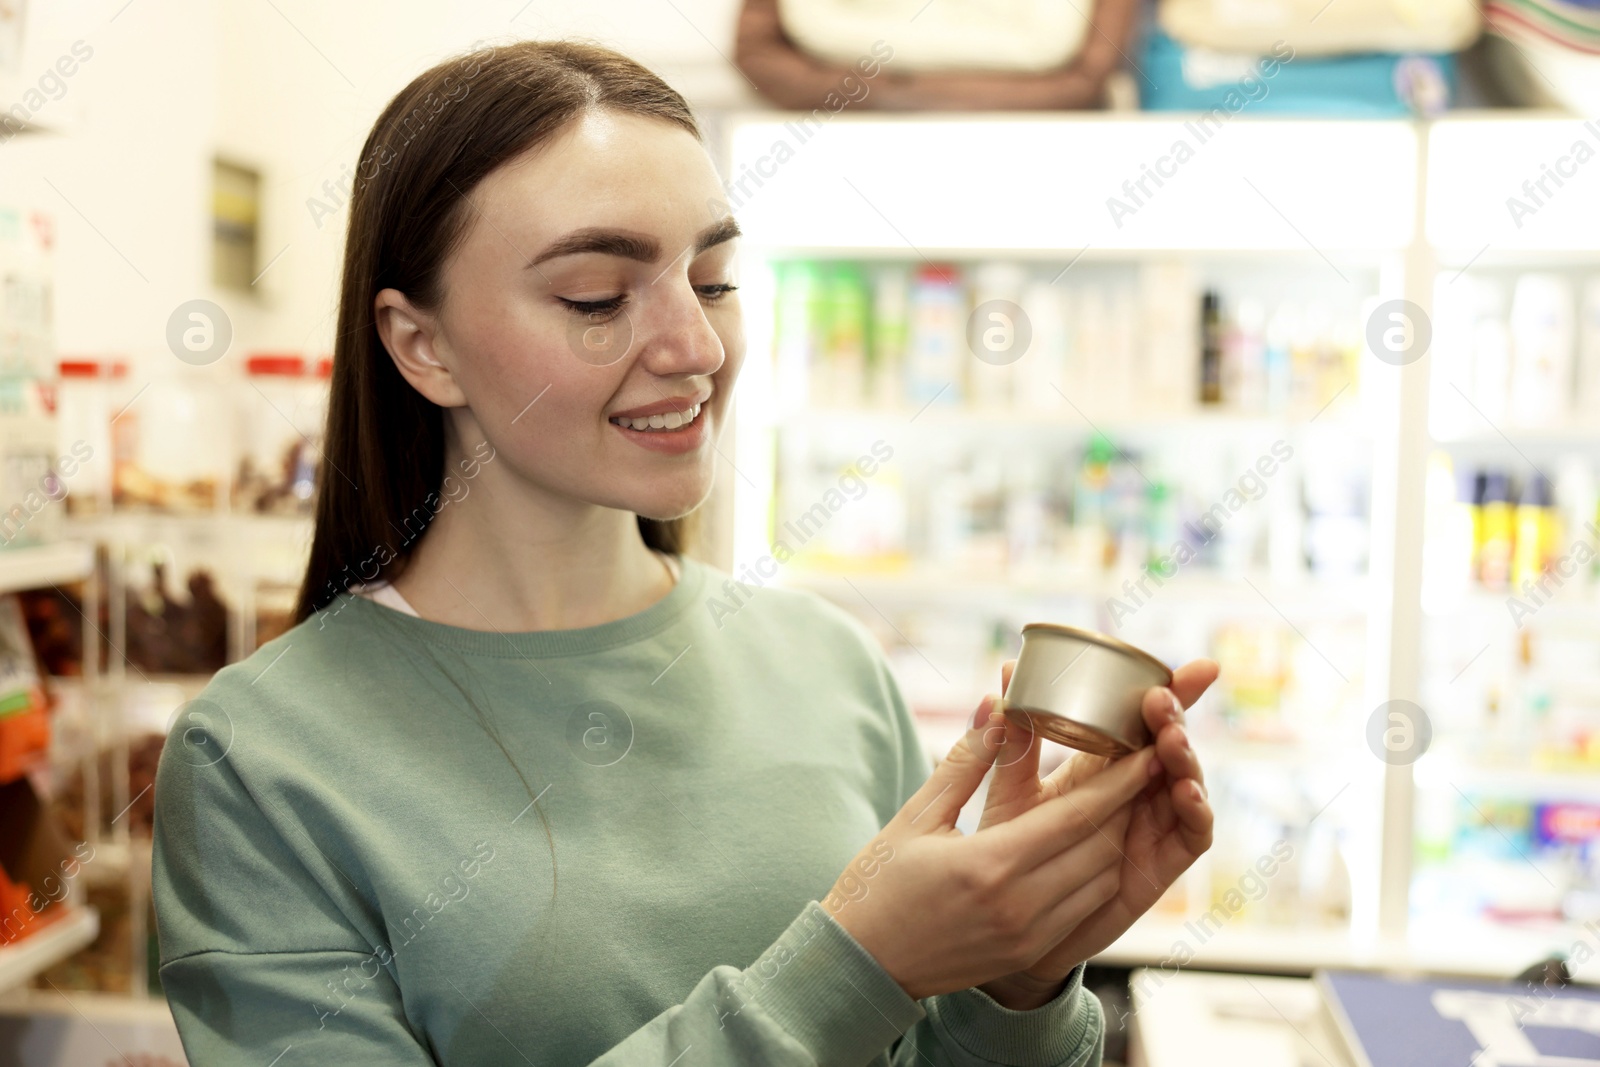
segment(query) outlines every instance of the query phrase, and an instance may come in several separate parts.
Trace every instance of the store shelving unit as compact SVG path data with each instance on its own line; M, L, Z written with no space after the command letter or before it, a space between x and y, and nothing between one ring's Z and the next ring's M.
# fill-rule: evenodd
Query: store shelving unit
M1600 641L1600 586L1576 582L1520 630L1506 608L1510 589L1494 592L1475 585L1434 596L1419 624L1423 641L1419 671L1424 706L1435 716L1436 754L1415 766L1419 849L1439 846L1443 813L1453 809L1457 835L1470 822L1497 850L1512 842L1499 861L1528 882L1510 910L1538 910L1528 900L1556 896L1567 871L1506 828L1485 833L1481 823L1505 818L1489 801L1524 810L1541 801L1588 807L1600 804L1600 766L1580 761L1542 765L1528 759L1528 737L1516 736L1510 746L1487 741L1484 708L1503 702L1502 716L1514 714L1522 680L1538 680L1526 674L1528 641L1538 644L1558 632L1566 642ZM1445 291L1475 276L1509 288L1512 276L1526 272L1552 273L1570 280L1600 277L1600 220L1593 208L1599 175L1570 166L1575 143L1595 144L1592 125L1567 117L1518 122L1487 114L1437 124L1430 131L1427 237L1436 254L1438 288ZM1430 397L1411 413L1428 431L1430 445L1452 457L1458 470L1484 467L1554 476L1559 459L1576 456L1591 470L1600 469L1600 412L1585 410L1570 396L1566 415L1532 422L1473 404L1471 380L1457 380L1473 357L1447 341L1432 352ZM1506 943L1507 922L1459 917L1434 903L1441 879L1439 867L1428 873L1420 860L1411 912L1434 935L1473 944ZM1548 922L1520 930L1529 948L1571 954L1580 943L1593 950L1594 934L1578 921ZM1593 669L1576 664L1563 672L1557 688L1592 708L1600 706ZM1457 885L1485 887L1492 876L1484 865L1443 876ZM1453 836L1449 863L1459 863L1482 847ZM1436 550L1445 540L1440 530L1417 531ZM1580 951L1573 970L1582 978L1594 978ZM1561 549L1588 535L1568 528Z
M1503 200L1544 160L1564 151L1579 124L1558 116L1458 114L1437 122L1257 119L1215 132L1136 211L1114 218L1107 205L1180 140L1196 141L1190 116L837 116L822 122L782 113L732 116L721 124L729 198L745 232L744 300L750 356L739 388L733 564L765 554L786 456L781 441L795 431L860 438L874 427L904 432L912 414L929 434L1005 434L1006 443L1088 431L1073 414L931 408L926 411L796 406L782 374L763 357L774 351L772 264L794 258L918 263L998 259L1070 270L1170 258L1210 264L1219 272L1309 264L1326 269L1330 287L1370 278L1378 299L1408 299L1422 316L1432 315L1436 272L1482 262L1584 264L1600 259L1600 220L1583 190L1570 190L1512 238ZM1355 965L1506 977L1562 941L1567 931L1484 927L1469 943L1409 924L1416 783L1411 766L1381 763L1366 746L1363 716L1346 722L1333 747L1264 745L1195 737L1207 766L1278 765L1294 772L1341 766L1353 823L1351 921L1337 928L1231 922L1195 958L1202 965L1301 971L1317 965ZM1268 590L1273 609L1297 625L1321 613L1356 612L1365 626L1365 648L1355 677L1362 713L1392 699L1420 701L1427 689L1422 660L1423 487L1429 439L1430 355L1394 367L1366 353L1361 361L1361 406L1324 424L1370 463L1368 571L1358 580L1302 580L1264 587L1265 575L1198 574L1166 604L1173 614L1257 597L1241 578ZM879 614L908 601L978 609L1009 601L1040 606L1106 597L1123 576L1060 573L1019 575L912 565L817 571L792 566L778 579ZM1088 413L1113 436L1185 440L1204 450L1233 435L1269 428L1274 419L1190 410ZM1169 957L1183 922L1153 913L1103 956L1108 963L1153 964ZM1528 432L1528 439L1558 444L1600 444L1600 430L1575 422ZM1493 426L1461 433L1471 446L1505 447ZM953 708L942 708L929 732L931 743ZM998 684L984 677L970 699Z
M99 920L95 909L79 905L59 904L69 911L42 928L8 945L0 946L0 992L25 984L36 975L92 942L99 930ZM58 585L91 577L93 562L92 548L88 544L77 542L58 542L5 549L0 552L0 594Z

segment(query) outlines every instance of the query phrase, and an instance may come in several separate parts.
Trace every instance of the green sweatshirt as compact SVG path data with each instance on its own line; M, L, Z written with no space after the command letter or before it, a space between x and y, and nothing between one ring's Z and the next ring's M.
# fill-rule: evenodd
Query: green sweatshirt
M855 856L928 776L932 767L880 648L858 620L810 593L729 585L727 574L684 556L680 579L666 597L638 614L589 628L511 634L444 626L350 594L214 677L170 731L157 776L153 871L162 982L193 1065L540 1065L1099 1065L1103 1034L1101 1008L1076 971L1061 996L1034 1011L1012 1012L974 988L914 1001L819 903Z

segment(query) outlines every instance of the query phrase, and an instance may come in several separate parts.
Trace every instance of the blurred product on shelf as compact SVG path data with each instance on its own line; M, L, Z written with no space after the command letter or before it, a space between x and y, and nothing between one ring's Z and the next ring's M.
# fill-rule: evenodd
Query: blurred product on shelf
M1462 617L1462 636L1471 635L1478 644L1461 658L1477 656L1476 681L1448 689L1454 710L1440 731L1442 748L1472 772L1522 774L1544 770L1577 776L1571 781L1550 784L1552 789L1575 786L1591 796L1600 779L1600 694L1592 682L1600 672L1600 632L1595 626L1591 612L1537 613L1520 627L1507 626L1502 605L1488 642L1470 618Z
M50 735L47 700L39 668L18 598L14 595L0 596L0 783L10 782L40 765L47 755Z
M54 355L53 256L55 229L53 217L45 213L0 206L0 377L43 378L49 374Z
M1247 7L1221 0L1159 0L1157 15L1160 28L1193 49L1232 53L1265 53L1286 39L1293 44L1296 55L1323 56L1380 52L1457 52L1473 44L1482 30L1482 20L1475 0L1369 0L1347 5L1328 5L1325 0L1286 0L1280 3Z
M114 454L113 504L116 509L187 513L225 510L236 423L228 405L225 372L217 366L160 365L137 397L127 404L113 426ZM196 440L208 443L206 448L193 447Z
M131 837L149 839L152 833L155 776L165 736L159 732L127 737L127 806L119 811L112 790L105 786L114 780L115 746L102 747L98 753L96 771L101 787L97 789L100 810L95 834L85 824L88 804L83 762L78 762L68 770L62 767L63 780L53 799L61 827L68 836L76 840L85 840L119 828L124 822Z
M1445 439L1495 435L1497 427L1550 431L1581 427L1600 399L1600 276L1582 273L1479 270L1464 274L1454 271L1440 273L1435 283L1433 399L1429 424L1435 436Z
M893 41L893 61L897 70L925 72L991 70L1037 73L1064 65L1078 51L1088 30L1086 13L1075 6L1065 10L1047 0L956 0L930 11L924 0L884 0L868 5L842 0L778 0L778 9L785 33L803 50L822 60L848 65L886 40Z
M1485 784L1461 790L1430 790L1419 793L1416 872L1410 901L1414 913L1430 916L1426 921L1475 918L1512 922L1564 920L1586 924L1600 918L1600 807L1591 799L1576 799L1553 784L1544 790L1514 793Z
M84 629L88 622L84 609L85 583L80 581L51 588L22 591L17 594L37 657L47 675L59 677L80 677L84 674L83 651ZM98 618L94 623L101 635L110 633L110 607L103 596L98 605ZM110 650L105 639L98 642L101 672L108 669ZM98 553L97 558L103 583L105 557Z
M1438 448L1429 458L1424 595L1435 605L1447 604L1473 586L1494 593L1510 593L1527 614L1558 596L1577 599L1600 582L1600 501L1597 497L1594 460L1586 455L1569 454L1561 461L1555 485L1538 468L1520 475L1499 467L1461 467L1459 473L1449 452Z
M1347 457L1315 451L1299 452L1285 441L1224 447L1219 454L1197 453L1183 441L1118 444L1098 433L1061 439L1042 435L1003 463L990 434L927 441L928 447L898 451L867 478L855 473L856 457L823 428L802 420L785 431L784 460L776 473L776 504L767 536L775 551L780 541L797 567L831 571L896 571L919 565L972 580L1099 579L1145 570L1170 579L1175 567L1225 573L1269 572L1285 580L1358 576L1365 570L1369 492L1365 473ZM838 491L837 508L827 508L830 490Z
M83 672L83 629L85 617L82 611L82 583L73 583L61 588L24 591L18 595L31 639L39 660L47 674L53 676L81 676ZM102 603L102 633L107 621ZM102 641L102 666L105 661L106 648Z
M1215 719L1197 725L1196 740L1219 739L1284 746L1332 744L1338 736L1352 688L1328 684L1327 662L1322 657L1346 648L1359 648L1363 628L1359 618L1330 619L1293 628L1276 616L1255 618L1221 615L1213 627L1211 656L1228 667L1219 677L1219 698L1213 706Z
M1600 20L1593 5L1580 0L1485 0L1484 17L1491 32L1487 39L1489 61L1515 103L1522 106L1565 108L1578 115L1591 116L1600 111Z
M1063 281L1061 269L1040 270L1002 261L918 266L795 259L776 263L774 355L785 381L799 388L783 400L794 408L963 409L991 412L1023 410L1066 413L1088 396L1096 412L1136 412L1147 419L1213 405L1232 412L1269 415L1314 414L1334 400L1355 402L1362 346L1356 306L1333 308L1323 299L1245 297L1235 304L1213 286L1201 291L1193 272L1180 261L1156 261L1086 280L1087 269Z
M67 913L67 897L86 857L93 854L80 845L76 850L67 844L51 808L42 801L27 776L0 783L0 948L34 935Z
M1141 108L1152 111L1197 111L1203 114L1189 124L1188 150L1192 153L1219 132L1231 118L1242 113L1367 118L1430 116L1444 110L1457 93L1457 66L1453 54L1389 53L1367 50L1352 54L1320 56L1300 53L1301 26L1256 51L1244 45L1224 51L1189 45L1154 27L1146 33L1139 68L1145 75L1138 81Z
M1509 331L1511 339L1510 420L1518 425L1536 425L1556 418L1572 397L1572 373L1575 342L1575 318L1574 295L1567 279L1558 275L1526 273L1515 281L1509 316Z
M895 110L999 110L1100 108L1107 104L1108 82L1131 47L1140 6L1132 0L1099 0L1083 5L1060 5L1041 0L953 0L934 7L920 0L882 0L869 4L839 0L744 0L738 18L733 59L747 79L777 107L811 111L807 124L822 122L848 107Z
M954 270L929 266L917 270L911 289L904 397L913 404L941 403L956 404L967 398L962 375L966 302L961 280ZM839 353L825 345L813 365L821 371L819 401L827 404L827 398L861 397L861 391L848 388L853 382L825 372L839 360ZM833 309L825 306L825 314Z
M23 547L56 541L64 514L59 503L68 493L68 477L77 474L82 455L58 454L56 426L51 408L54 398L42 381L33 378L0 377L0 547Z
M113 426L123 408L134 396L128 385L128 362L118 357L61 359L57 364L56 405L57 446L58 455L85 455L78 477L71 481L66 503L69 516L106 514L111 509L114 459Z
M35 989L61 991L85 991L131 995L135 989L135 931L132 906L133 895L125 878L85 878L84 883L84 902L99 914L99 931L94 941L73 955L36 975L31 983Z
M129 590L127 609L127 654L129 662L141 670L160 673L211 674L228 662L228 634L230 610L218 594L212 574L206 569L191 570L187 579L188 600L176 600L167 590L166 564L159 561L151 563L152 579L148 587Z
M130 379L127 360L110 357L74 357L57 363L56 410L51 446L57 455L77 457L66 507L75 518L114 512L203 513L227 511L280 515L310 515L319 470L332 359L324 357L313 364L294 353L253 353L236 377L224 366L173 368L167 365L137 386ZM196 450L188 444L205 439L211 447ZM9 425L0 416L0 434Z
M1202 297L1201 328L1200 375L1201 385L1199 399L1203 404L1217 404L1222 402L1222 353L1219 296L1214 290L1207 290Z
M1188 911L1190 915L1208 914L1187 931L1205 933L1219 913L1235 921L1281 929L1336 928L1349 923L1352 906L1352 878L1347 858L1352 830L1335 819L1316 821L1328 793L1340 786L1337 776L1322 772L1296 773L1293 768L1256 763L1230 764L1212 762L1218 781L1208 789L1220 825L1227 827L1195 870L1203 887Z
M299 355L256 353L246 360L246 386L242 391L240 423L242 437L239 464L233 487L233 508L238 511L277 514L309 514L314 496L327 398L325 370L331 372L331 361L321 360L314 375Z

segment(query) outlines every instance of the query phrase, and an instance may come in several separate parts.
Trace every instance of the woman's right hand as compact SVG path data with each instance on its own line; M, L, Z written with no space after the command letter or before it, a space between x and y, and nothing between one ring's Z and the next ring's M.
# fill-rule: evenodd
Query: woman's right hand
M1118 891L1122 858L1118 848L1129 804L1161 769L1153 747L1142 748L1067 791L1002 824L968 836L955 827L956 819L992 764L1006 732L987 723L994 699L986 696L974 726L952 748L919 790L847 867L822 905L914 999L971 987L1028 968Z

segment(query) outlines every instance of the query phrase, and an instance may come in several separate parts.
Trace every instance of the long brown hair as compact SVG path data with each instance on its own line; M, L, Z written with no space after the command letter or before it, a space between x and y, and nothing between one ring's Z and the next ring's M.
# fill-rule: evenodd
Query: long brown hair
M467 196L495 168L547 140L590 109L606 109L661 119L702 137L684 98L648 69L616 52L580 43L527 41L479 49L420 74L390 102L371 129L358 164L350 206L323 460L309 561L293 615L297 624L320 610L355 583L400 575L434 509L444 473L445 443L442 410L411 387L393 364L376 331L373 302L380 289L395 288L420 307L438 307L442 266L473 218ZM659 521L640 516L637 521L647 546L674 554L688 549L689 517Z

